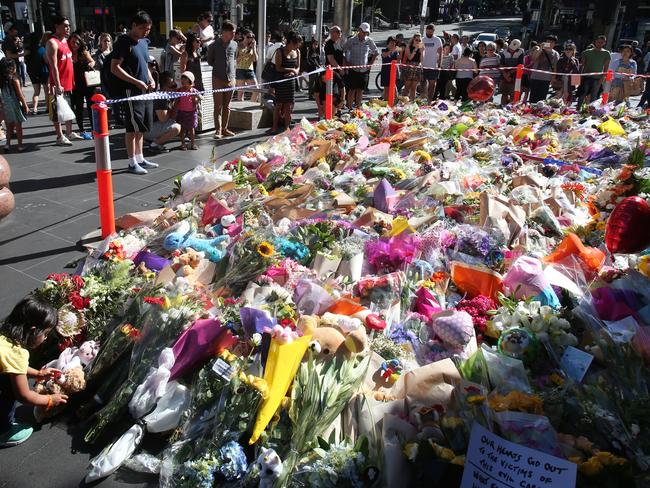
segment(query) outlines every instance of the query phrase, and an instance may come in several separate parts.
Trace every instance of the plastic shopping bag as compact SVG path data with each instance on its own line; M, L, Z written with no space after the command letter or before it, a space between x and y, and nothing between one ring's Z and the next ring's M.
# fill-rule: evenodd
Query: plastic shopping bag
M63 95L56 95L56 110L59 123L64 123L75 119L75 115L70 106Z

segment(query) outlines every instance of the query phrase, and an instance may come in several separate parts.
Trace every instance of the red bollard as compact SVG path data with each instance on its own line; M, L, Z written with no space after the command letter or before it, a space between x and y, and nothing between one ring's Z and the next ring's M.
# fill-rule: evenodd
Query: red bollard
M518 103L520 99L521 95L521 85L523 73L523 69L524 67L522 63L517 66L516 74L514 90L513 103Z
M611 84L614 74L613 70L608 70L606 75L605 84L603 88L602 99L602 103L603 105L608 103L609 95L611 87Z
M396 85L397 71L397 60L392 60L390 68L389 81L388 104L392 108L395 104Z
M326 68L326 86L325 109L325 116L326 120L331 120L333 117L333 69L329 64Z
M111 234L115 233L115 223L112 180L112 174L109 141L108 110L108 106L104 103L106 99L103 95L99 94L92 95L92 101L95 102L92 106L93 122L93 133L95 144L96 170L98 189L98 194L101 230L101 235L104 239Z

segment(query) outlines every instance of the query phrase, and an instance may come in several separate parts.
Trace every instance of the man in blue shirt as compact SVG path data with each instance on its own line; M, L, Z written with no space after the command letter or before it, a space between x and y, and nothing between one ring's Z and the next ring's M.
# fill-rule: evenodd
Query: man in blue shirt
M111 66L111 73L120 81L125 97L131 97L146 93L150 90L155 89L155 83L148 66L149 55L148 50L149 41L145 38L149 35L152 24L152 19L145 11L139 11L132 19L131 30L126 34L121 35L114 44ZM151 100L142 100L134 101L130 100L125 103L125 123L126 129L125 140L127 152L129 159L129 171L136 174L146 174L148 169L155 168L159 165L148 161L143 158L143 147L144 133L149 131L153 124L153 105Z

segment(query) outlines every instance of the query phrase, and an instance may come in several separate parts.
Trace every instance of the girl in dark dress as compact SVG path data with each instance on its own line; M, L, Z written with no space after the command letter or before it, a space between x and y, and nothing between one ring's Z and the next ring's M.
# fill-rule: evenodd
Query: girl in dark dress
M194 33L189 33L186 37L186 47L180 59L180 72L190 71L195 76L194 86L199 92L204 90L201 68L201 45L199 40Z
M74 77L74 87L71 98L72 104L72 108L75 114L80 133L80 135L72 134L73 138L91 140L93 135L85 131L84 116L84 101L86 104L86 113L90 124L88 128L92 129L92 112L91 107L93 103L91 98L95 91L95 87L88 87L85 78L85 72L94 70L95 61L90 54L85 43L79 34L74 33L70 38L69 43L72 54Z
M294 103L295 85L295 78L300 72L300 55L299 46L302 41L302 37L292 30L286 36L286 45L278 49L275 55L275 60L276 70L280 77L289 79L275 85L275 103L272 132L277 134L280 119L282 119L285 127L289 127L291 120Z

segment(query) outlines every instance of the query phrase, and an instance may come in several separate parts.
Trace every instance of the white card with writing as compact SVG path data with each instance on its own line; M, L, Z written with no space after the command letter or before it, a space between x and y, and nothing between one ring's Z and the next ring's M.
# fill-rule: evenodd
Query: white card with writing
M474 423L472 430L461 484L461 488L540 488L544 487L553 488L575 488L577 472L577 465L567 460L558 458L536 450L510 442L492 433L477 423Z
M565 350L565 351L561 359L561 366L565 373L577 382L581 382L593 359L593 355L569 345Z
M217 374L223 378L228 381L232 378L234 371L231 365L222 359L218 358L213 365L212 370Z

